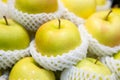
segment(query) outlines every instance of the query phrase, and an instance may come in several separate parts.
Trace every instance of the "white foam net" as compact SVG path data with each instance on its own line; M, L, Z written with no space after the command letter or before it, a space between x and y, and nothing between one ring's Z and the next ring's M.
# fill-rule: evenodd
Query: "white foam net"
M2 18L4 16L10 17L8 15L8 10L7 3L2 2L2 0L0 0L0 18Z
M115 73L118 79L116 80L120 80L120 60L116 60L112 57L106 56L108 57L105 57L101 58L101 61L107 66L108 66L111 71Z
M47 15L47 13L33 14L23 13L22 11L18 11L14 6L14 4L15 0L9 0L8 3L9 11L11 18L12 18L22 25L29 30L34 31L36 31L40 26L41 25L44 23L53 19L60 18L63 13L63 8L59 0L58 1L58 10L53 13L48 13Z
M109 75L111 76L98 75L94 73L88 72L81 69L76 68L76 67L73 66L69 68L64 70L61 75L61 80L116 80L115 74Z
M5 71L1 77L0 75L0 80L8 80L9 72L10 71Z
M0 69L4 69L11 68L13 65L14 64L19 60L24 57L29 56L30 56L29 50L29 46L28 48L21 50L8 51L0 50Z
M106 4L101 6L97 6L96 10L98 11L102 11L111 9L112 2L110 1L112 0L107 0Z
M59 55L55 57L51 56L52 57L43 56L39 53L36 51L35 44L33 40L31 44L30 47L31 45L30 52L32 56L36 61L38 64L49 70L53 70L54 71L59 70L63 70L65 68L71 67L70 66L75 64L80 60L86 57L87 50L88 46L88 40L85 33L86 33L84 30L84 28L81 24L79 27L80 35L81 33L82 42L80 46L75 49L70 51L67 53L65 53L61 56L59 56Z

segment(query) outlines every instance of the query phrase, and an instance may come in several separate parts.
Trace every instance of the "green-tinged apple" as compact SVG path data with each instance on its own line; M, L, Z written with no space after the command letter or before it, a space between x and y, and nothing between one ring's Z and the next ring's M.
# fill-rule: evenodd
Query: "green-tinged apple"
M32 57L27 57L25 58L24 58L18 61L13 67L11 71L9 76L9 80L55 80L55 76L53 72L45 69L39 66L38 65L34 60Z
M118 53L114 54L113 58L114 56L114 59L120 60L120 52L119 51Z
M5 51L10 50L18 50L27 48L29 46L30 40L29 35L25 28L24 29L21 25L14 21L10 19L6 19L5 15L4 18L5 19L0 19L0 50L7 50Z
M112 11L115 12L115 13L120 15L120 8L112 8Z
M87 18L96 11L96 1L94 0L61 0L66 8L70 11L77 15L78 16L86 19Z
M61 54L65 53L69 52L69 51L74 49L80 45L81 41L80 33L76 25L73 23L67 20L63 19L54 19L56 20L52 20L46 23L41 26L40 27L37 31L35 35L35 42L37 51L41 53L44 57L44 55L51 56L63 55Z
M7 3L7 0L2 0L2 2Z
M15 0L15 8L23 12L25 12L31 14L43 13L43 12L47 13L54 12L58 9L58 1L56 0Z
M108 67L106 66L98 60L93 58L86 58L84 59L79 62L78 63L76 66L77 68L85 71L91 73L95 73L97 75L110 76L112 74Z
M88 32L89 33L91 34L93 38L94 38L101 44L106 45L104 46L114 47L120 45L120 33L119 35L120 27L120 21L119 23L120 19L120 15L118 15L114 13L111 11L100 11L102 12L97 12L95 13L90 17L86 20L85 25Z
M97 7L98 6L102 6L106 4L107 0L96 0Z

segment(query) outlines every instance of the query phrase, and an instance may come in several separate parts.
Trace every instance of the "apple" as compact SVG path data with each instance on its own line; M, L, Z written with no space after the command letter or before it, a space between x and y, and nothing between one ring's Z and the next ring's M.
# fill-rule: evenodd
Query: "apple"
M106 4L107 0L96 0L96 4L98 5L102 5L101 6Z
M120 52L119 51L118 53L114 54L113 58L114 56L114 59L120 60Z
M76 66L77 68L81 69L90 73L94 73L98 75L108 76L112 74L108 67L106 66L102 63L96 59L92 58L86 58L84 59L79 62L78 63Z
M55 80L55 76L53 72L48 70L46 70L43 68L39 66L38 65L34 60L32 57L26 57L22 59L17 62L13 67L11 71L10 70L9 80Z
M96 11L96 1L94 0L61 0L65 7L71 12L72 12L78 16L86 19L87 18Z
M42 12L48 13L55 12L58 8L58 4L57 0L15 0L15 8L23 12L25 12L31 14L44 13Z
M112 11L115 13L120 15L120 8L112 8Z
M94 38L101 44L106 46L113 47L120 45L120 33L119 35L120 27L120 21L119 23L120 19L120 15L118 15L114 13L111 11L100 11L102 12L97 12L95 13L90 17L86 20L85 25L87 30L89 34L91 34L93 38Z
M63 19L55 19L53 20L52 20L46 23L41 26L40 26L35 35L35 43L37 51L41 53L44 57L46 55L50 57L50 56L54 56L61 55L64 53L70 52L69 51L74 49L78 46L80 45L81 41L80 33L76 25L74 24L70 21Z
M28 32L24 29L26 28L24 28L19 24L11 19L6 19L5 15L4 18L5 19L0 19L0 50L6 50L4 51L11 50L18 50L27 48L29 46L30 40Z
M2 2L7 3L7 0L2 0Z

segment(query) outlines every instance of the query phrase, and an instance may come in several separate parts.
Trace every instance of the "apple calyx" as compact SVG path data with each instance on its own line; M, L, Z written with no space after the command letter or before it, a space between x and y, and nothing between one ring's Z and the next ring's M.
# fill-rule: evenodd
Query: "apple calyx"
M106 22L107 21L109 16L112 12L112 10L110 10L105 18Z
M8 22L7 18L5 17L7 16L3 16L4 19L6 23L6 25L9 25Z
M59 19L58 18L59 26L58 24L59 28L60 29L61 24L61 20Z

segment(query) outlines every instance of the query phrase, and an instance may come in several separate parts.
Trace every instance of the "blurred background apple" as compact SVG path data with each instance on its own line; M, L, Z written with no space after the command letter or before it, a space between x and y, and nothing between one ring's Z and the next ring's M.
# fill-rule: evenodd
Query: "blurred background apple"
M25 12L31 14L44 13L42 12L48 13L57 11L58 7L58 1L56 0L15 0L15 8L23 12Z
M96 1L94 0L61 0L64 5L68 10L72 12L78 16L86 19L87 18L96 11Z

